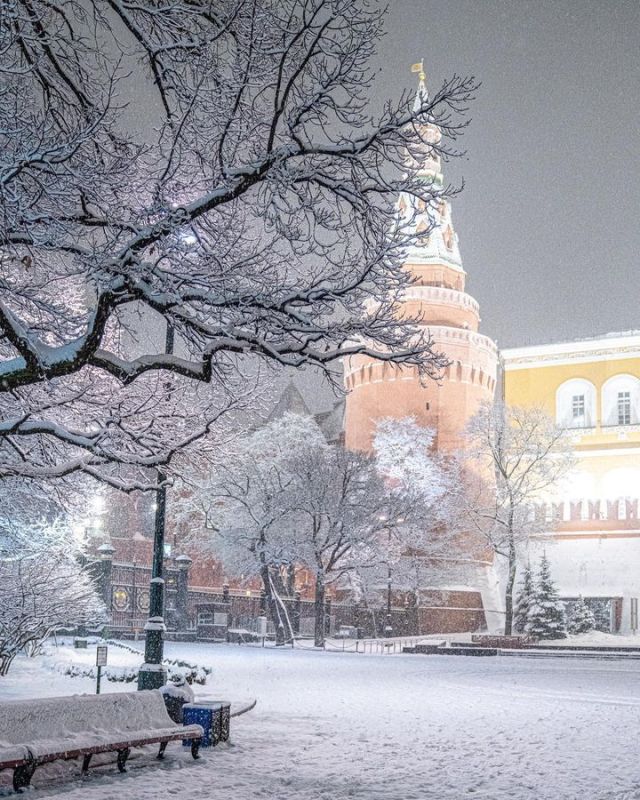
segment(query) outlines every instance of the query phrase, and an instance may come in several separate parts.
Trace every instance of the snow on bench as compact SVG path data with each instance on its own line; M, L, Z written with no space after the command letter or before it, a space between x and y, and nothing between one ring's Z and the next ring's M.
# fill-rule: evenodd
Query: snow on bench
M0 702L0 769L14 769L13 784L16 791L28 786L38 765L57 760L84 757L82 769L86 773L93 753L118 751L117 766L122 773L131 748L160 742L158 757L162 758L168 742L177 739L192 739L192 756L198 759L198 750L204 731L200 725L178 726L170 719L161 693L157 689L138 692L72 696Z

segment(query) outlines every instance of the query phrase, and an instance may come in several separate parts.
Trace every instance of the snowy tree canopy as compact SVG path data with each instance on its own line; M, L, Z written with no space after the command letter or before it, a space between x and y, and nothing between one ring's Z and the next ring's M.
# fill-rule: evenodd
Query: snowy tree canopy
M89 624L105 620L105 609L96 592L90 569L82 566L78 558L82 548L82 542L74 538L62 520L40 520L27 526L5 525L0 531L0 675L6 674L15 656L24 649L36 650L46 637L62 626L72 627L81 623Z
M278 624L278 594L293 591L281 581L282 569L305 569L315 584L316 608L316 642L322 644L325 589L330 585L340 584L347 575L388 564L390 555L389 531L400 526L407 529L425 521L419 496L388 485L373 458L327 443L314 420L309 417L288 413L241 440L237 453L192 498L203 505L211 535L198 543L200 547L222 559L229 571L261 578L274 623ZM392 541L394 558L407 543L395 534Z
M434 431L418 424L413 417L398 420L389 418L378 421L373 442L373 448L380 471L389 479L407 488L411 488L421 494L427 503L432 503L444 494L446 485L445 473L440 462L431 450L435 435Z
M287 412L280 418L239 439L234 448L217 470L198 485L185 502L188 507L201 508L210 537L197 538L195 543L202 551L213 553L222 558L229 570L238 574L259 574L260 568L266 565L290 564L294 557L291 545L294 516L290 505L286 501L294 476L291 467L291 458L303 450L323 449L328 446L319 428L312 418Z
M396 222L393 203L401 190L430 205L445 191L407 174L405 163L426 146L449 155L475 88L474 80L455 77L415 108L410 92L371 114L365 103L374 71L369 63L383 29L383 12L361 0L281 0L249 4L239 0L221 0L213 6L180 0L165 5L120 1L1 0L0 222L0 403L3 412L0 433L17 451L0 453L10 470L49 470L52 475L96 470L104 463L156 465L206 431L237 389L239 355L297 367L312 363L328 371L338 356L360 352L417 368L422 376L435 376L446 362L417 320L397 320L398 298L411 279L401 263L414 234ZM214 383L226 391L195 403L192 425L184 425L177 408L177 430L164 442L171 404L190 405L182 379ZM130 124L131 94L150 98L151 118L142 131ZM161 340L166 322L175 333L175 352L167 353ZM442 142L427 141L427 122L438 124L444 135ZM163 392L171 384L166 416L157 414Z
M373 447L378 468L389 484L392 494L395 489L405 498L404 505L411 510L400 515L401 523L393 525L393 571L398 585L410 590L417 599L421 590L434 582L463 583L468 580L469 556L469 537L462 514L463 498L463 476L460 464L456 459L438 454L433 446L436 432L419 424L415 418L409 417L401 419L388 418L378 422Z

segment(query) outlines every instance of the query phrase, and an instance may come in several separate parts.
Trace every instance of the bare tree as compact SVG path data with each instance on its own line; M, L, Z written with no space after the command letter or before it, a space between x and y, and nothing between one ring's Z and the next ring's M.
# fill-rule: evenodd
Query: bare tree
M327 587L344 585L348 575L378 567L388 559L387 533L389 520L401 518L407 522L416 511L414 497L404 492L391 490L378 471L374 460L365 454L348 451L337 445L320 448L299 448L288 463L292 478L283 499L294 525L292 532L291 550L295 561L310 570L314 577L315 618L314 633L315 646L323 647L325 638L325 607Z
M188 508L200 508L204 514L205 532L194 535L194 546L203 552L222 560L226 569L234 574L261 578L268 614L274 626L277 645L283 644L294 635L284 598L285 590L280 573L296 563L295 532L295 514L291 501L291 485L295 478L290 465L292 455L304 448L324 448L326 443L318 427L311 418L288 413L239 440L234 451L210 478L206 479L183 503Z
M337 357L358 352L415 368L424 376L436 376L445 361L418 320L398 318L398 300L411 278L402 268L403 252L412 241L411 220L398 223L393 203L401 190L430 206L447 190L407 175L406 164L426 149L450 155L476 84L455 76L430 98L404 96L372 115L365 100L373 75L369 62L382 31L384 12L361 0L220 0L215 4L176 0L163 4L125 0L0 0L0 350L1 470L57 476L77 471L100 472L103 464L147 467L165 464L175 450L207 432L235 391L239 355L297 367L311 363L329 372ZM176 402L177 432L167 436L154 406L168 381ZM203 399L184 420L190 381L215 383L221 395ZM149 124L139 131L125 97L150 99ZM176 352L167 352L159 340L166 324L176 333ZM444 140L430 141L426 123L438 124Z
M205 511L206 526L212 535L196 542L206 552L216 554L233 573L261 577L268 611L276 631L276 641L279 645L292 636L291 622L282 596L294 593L283 578L302 568L313 576L315 607L314 637L316 646L324 645L326 592L329 586L346 586L346 578L357 572L375 569L388 561L388 519L402 517L407 526L420 515L416 496L386 483L372 458L327 444L313 418L288 413L245 438L226 464L188 503L200 502Z
M492 552L506 559L507 575L505 585L505 635L511 634L513 618L513 593L518 557L527 548L531 534L548 532L549 523L536 517L533 511L534 503L544 498L546 492L556 488L572 467L575 460L564 433L542 409L510 407L498 403L483 405L469 423L467 431L468 447L468 462L472 471L468 478L467 518L475 530L479 531Z

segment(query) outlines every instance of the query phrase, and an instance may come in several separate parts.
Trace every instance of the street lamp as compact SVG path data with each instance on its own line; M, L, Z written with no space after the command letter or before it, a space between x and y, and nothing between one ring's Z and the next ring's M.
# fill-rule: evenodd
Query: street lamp
M391 526L388 521L386 515L380 515L379 519L382 523L387 532L388 537L387 548L387 598L386 621L384 632L386 637L391 637L393 632L392 623L391 605L392 593L392 574L390 557L391 553Z
M391 556L391 549L392 529L404 522L404 518L397 518L394 522L390 522L385 515L380 515L379 519L383 524L387 531L388 538L387 545L387 598L386 621L384 632L386 637L390 637L393 635L392 616L392 579Z
M149 616L144 628L145 632L145 662L140 669L138 676L138 690L157 689L166 683L167 671L163 664L163 635L166 630L164 619L164 580L163 576L164 558L164 542L166 523L166 505L167 499L166 474L158 468L157 473L158 488L156 492L153 552L152 571L149 596ZM165 347L165 354L172 354L174 347L174 329L167 321Z

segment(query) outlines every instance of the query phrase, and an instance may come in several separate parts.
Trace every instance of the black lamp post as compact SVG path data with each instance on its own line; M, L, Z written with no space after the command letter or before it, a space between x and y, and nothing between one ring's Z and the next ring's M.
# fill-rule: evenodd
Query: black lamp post
M391 556L392 528L403 523L405 518L399 518L392 523L385 517L381 516L380 519L385 525L388 537L387 546L387 597L386 620L384 631L386 637L390 637L393 635L392 616L392 577Z
M106 542L97 549L99 561L98 567L99 571L98 582L101 596L105 605L109 619L111 615L112 591L111 581L112 575L113 559L115 552L115 548L108 542Z
M387 596L386 623L384 629L384 633L386 637L390 637L393 633L391 612L392 576L390 556L391 554L391 526L386 516L382 514L379 518L387 532L388 539L387 544Z
M388 547L387 570L387 607L385 631L385 637L391 637L393 633L391 608L392 592L392 574L390 558L391 542L391 527L387 526L388 536Z
M166 683L167 671L163 664L163 635L166 630L164 619L164 591L165 587L163 575L164 557L164 542L166 523L166 504L167 500L166 477L163 471L157 470L156 510L155 516L152 572L149 597L150 601L149 617L145 626L145 662L140 669L138 677L138 690L158 689ZM174 346L174 332L172 326L167 322L165 349L166 354L172 354Z

